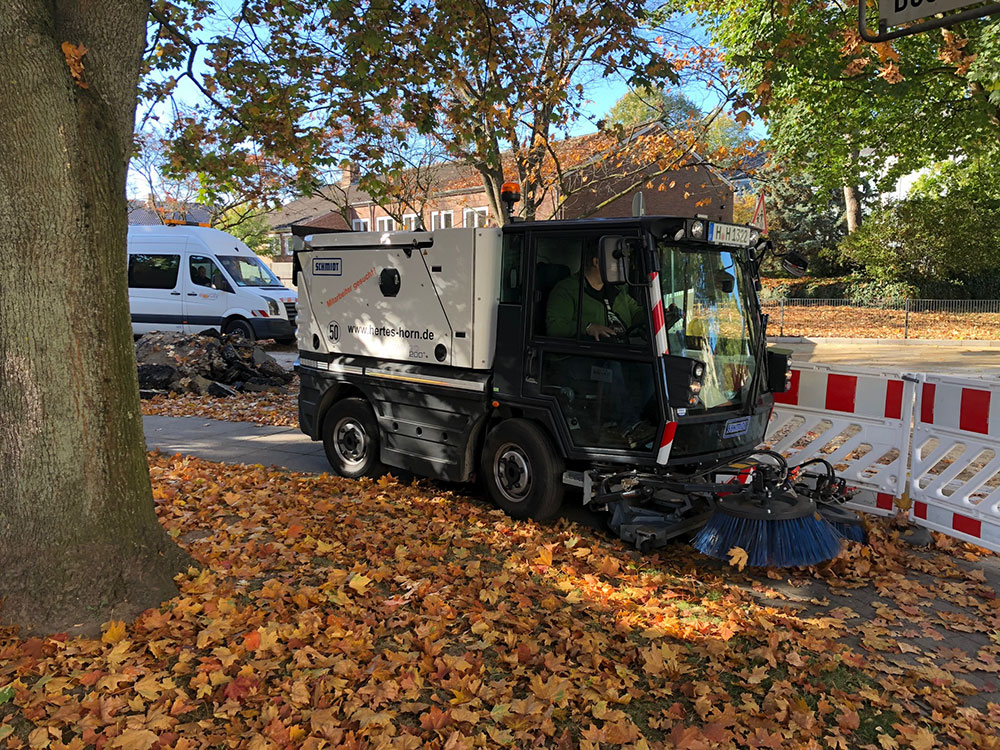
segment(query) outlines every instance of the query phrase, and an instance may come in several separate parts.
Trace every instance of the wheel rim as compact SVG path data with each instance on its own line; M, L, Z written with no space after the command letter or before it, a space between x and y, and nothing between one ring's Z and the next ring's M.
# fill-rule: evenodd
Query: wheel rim
M362 424L353 418L345 417L338 422L334 430L334 449L339 459L346 465L353 467L363 464L367 455L367 434Z
M497 486L502 494L508 501L516 503L524 502L530 492L532 484L532 475L530 462L520 447L511 443L506 443L497 451L494 463L494 474Z
M229 334L244 337L242 338L250 339L252 335L252 330L248 323L241 321L237 321L229 325Z

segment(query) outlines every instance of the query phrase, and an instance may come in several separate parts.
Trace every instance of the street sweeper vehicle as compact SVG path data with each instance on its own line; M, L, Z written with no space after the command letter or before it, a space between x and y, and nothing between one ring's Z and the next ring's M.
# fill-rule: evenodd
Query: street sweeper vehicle
M346 477L378 476L390 467L458 483L480 478L495 503L514 518L550 519L557 515L568 487L582 491L584 505L606 513L611 530L644 551L696 533L694 545L704 553L721 558L740 546L751 565L808 565L836 556L842 539L837 529L857 526L858 519L839 505L846 500L845 485L821 459L791 468L781 455L760 449L776 393L789 387L790 369L787 353L766 350L766 324L756 293L759 265L769 245L750 227L692 218L642 216L634 218L511 223L501 228L464 228L423 231L302 233L297 237L294 270L299 292L298 332L301 430L323 444L333 470ZM789 253L787 267L804 266L802 259Z

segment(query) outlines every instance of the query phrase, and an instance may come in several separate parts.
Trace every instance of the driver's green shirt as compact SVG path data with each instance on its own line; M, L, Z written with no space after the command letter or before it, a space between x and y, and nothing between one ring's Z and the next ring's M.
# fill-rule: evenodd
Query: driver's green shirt
M627 292L615 286L607 285L600 291L596 290L587 282L584 287L580 333L590 324L610 325L604 301L606 296L614 314L618 316L627 328L644 321L642 308ZM546 333L551 336L566 337L575 337L577 333L577 309L580 285L580 273L565 278L554 286L549 296L546 311Z

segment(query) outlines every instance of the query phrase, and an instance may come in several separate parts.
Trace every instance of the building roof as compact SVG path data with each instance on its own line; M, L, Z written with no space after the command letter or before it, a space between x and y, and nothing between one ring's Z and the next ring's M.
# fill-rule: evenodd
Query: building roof
M212 214L209 208L197 203L186 203L171 207L158 209L154 207L147 201L132 198L128 202L128 225L142 225L147 226L162 225L165 220L173 220L203 223L211 223Z

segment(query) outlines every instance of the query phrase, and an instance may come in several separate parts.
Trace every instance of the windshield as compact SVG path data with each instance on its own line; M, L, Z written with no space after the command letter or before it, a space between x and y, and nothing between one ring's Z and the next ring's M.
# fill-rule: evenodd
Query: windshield
M282 287L280 280L256 256L216 256L239 287Z
M676 245L661 242L658 247L665 322L670 353L698 360L705 364L705 372L698 410L742 404L750 384L755 366L754 358L757 329L750 307L750 279L732 252L723 250L684 252Z

